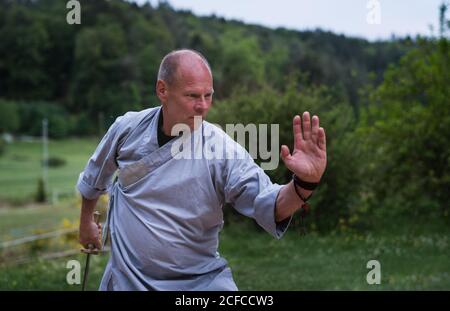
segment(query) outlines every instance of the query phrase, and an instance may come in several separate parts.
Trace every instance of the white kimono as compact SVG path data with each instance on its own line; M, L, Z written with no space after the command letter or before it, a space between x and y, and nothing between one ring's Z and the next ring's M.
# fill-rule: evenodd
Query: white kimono
M193 159L177 158L175 150L172 145L180 142L178 136L159 148L157 137L157 127L161 106L137 112L130 112L118 118L108 131L89 160L85 169L80 175L77 186L84 198L94 199L109 190L110 196L108 218L105 230L109 227L111 243L111 254L100 285L101 290L237 290L236 286L226 260L218 254L218 235L223 226L223 203L228 202L243 215L253 218L259 225L276 238L281 238L290 223L290 218L278 224L275 221L275 204L281 185L271 183L269 178L244 149L219 128L205 121L190 137L194 151L205 147L212 139L223 144L239 156L234 158L208 159L204 157ZM119 168L118 179L112 184L112 177Z

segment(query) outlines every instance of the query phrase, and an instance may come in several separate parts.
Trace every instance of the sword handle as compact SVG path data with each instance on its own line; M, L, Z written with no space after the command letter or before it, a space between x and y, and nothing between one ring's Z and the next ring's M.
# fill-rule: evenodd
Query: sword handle
M97 225L99 224L100 215L101 215L99 211L95 211L94 214L94 220Z

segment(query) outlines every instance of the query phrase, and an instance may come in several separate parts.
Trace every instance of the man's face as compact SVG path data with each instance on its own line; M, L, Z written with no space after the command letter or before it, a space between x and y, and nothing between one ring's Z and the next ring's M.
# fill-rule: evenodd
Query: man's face
M175 81L171 85L167 85L165 82L161 81L166 87L165 92L163 96L159 96L163 104L164 114L164 123L169 125L170 129L176 124L187 124L192 130L194 127L194 116L200 116L203 120L206 116L208 111L212 104L213 88L213 80L210 72L203 63L198 62L185 64L179 66Z

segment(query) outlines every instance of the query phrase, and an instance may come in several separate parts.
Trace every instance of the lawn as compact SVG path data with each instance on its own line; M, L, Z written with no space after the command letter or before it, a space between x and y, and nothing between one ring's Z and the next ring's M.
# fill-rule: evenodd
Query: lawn
M27 142L21 141L8 144L4 153L0 158L0 201L4 201L20 203L32 200L37 190L38 179L42 176L42 144L39 142ZM49 157L56 157L65 161L65 165L48 169L49 192L50 198L72 195L75 193L75 187L78 176L86 164L89 157L95 149L98 139L67 139L65 140L51 140L48 147L49 153Z
M352 233L321 236L313 234L302 236L291 230L282 240L275 240L264 234L256 234L248 232L239 232L239 229L235 229L223 234L221 239L222 253L229 261L234 273L235 279L240 289L251 290L383 290L450 289L450 265L449 234L432 233L415 236L407 234L393 235L386 233L358 234ZM372 259L379 260L381 267L381 285L368 285L366 279L369 269L366 268L367 262Z
M72 199L70 200L66 200L57 205L45 204L44 205L32 204L22 207L6 207L0 208L0 241L4 241L16 239L35 234L39 232L53 231L60 228L64 223L76 221L80 213L79 204L76 200Z
M245 223L234 223L225 227L220 236L220 252L228 261L232 269L235 280L240 290L450 290L450 253L448 232L423 233L419 235L378 233L362 234L333 234L324 236L313 234L303 236L291 229L281 240L277 240ZM80 254L52 260L37 259L27 264L0 266L0 290L80 290L81 285L69 285L66 281L66 275L70 270L66 267L68 260L78 260L83 268L85 257ZM88 289L93 290L97 289L109 254L100 255L92 258ZM381 267L381 285L367 285L366 276L369 271L366 267L367 262L373 259L379 260ZM8 217L14 217L10 212Z

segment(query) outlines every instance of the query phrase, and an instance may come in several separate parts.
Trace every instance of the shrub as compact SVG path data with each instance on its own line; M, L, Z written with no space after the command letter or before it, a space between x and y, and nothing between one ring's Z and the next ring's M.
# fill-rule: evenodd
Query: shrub
M62 158L56 157L50 157L47 163L48 167L50 167L54 168L64 166L66 164L66 160Z
M47 196L44 181L42 178L39 178L38 181L37 189L35 197L36 202L42 203L47 201Z

